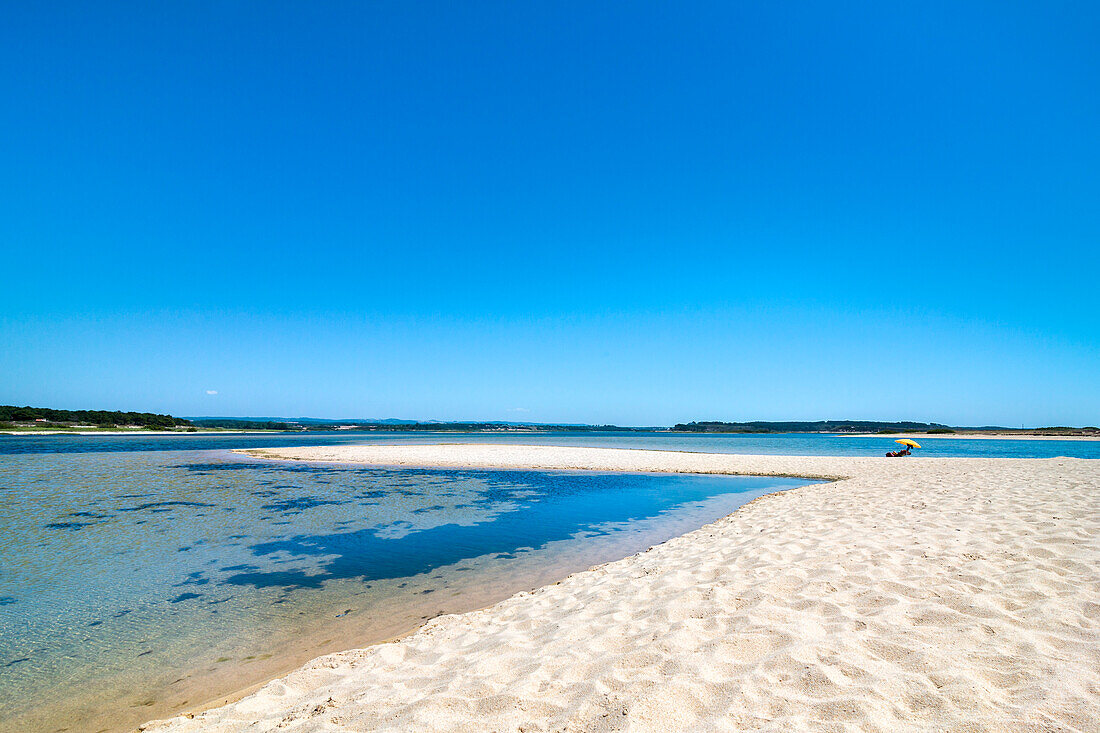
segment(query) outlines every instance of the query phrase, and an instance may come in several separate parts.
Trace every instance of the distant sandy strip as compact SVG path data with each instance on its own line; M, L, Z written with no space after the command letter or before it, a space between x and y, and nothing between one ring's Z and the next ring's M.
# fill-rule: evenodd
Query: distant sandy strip
M538 446L438 445L292 448L261 451L270 457L396 465L728 473L850 478L762 497L718 522L618 562L610 563L473 613L440 617L399 641L322 657L231 705L145 726L160 733L192 731L1019 731L1100 731L1100 461L1079 459L873 458L754 456Z
M872 434L852 434L843 433L839 434L831 434L837 437L851 437L866 438L895 439L908 438L918 441L922 439L930 440L947 439L984 439L1007 440L1073 441L1100 441L1100 435L1074 435L1070 436L1002 433L989 433L971 434L965 433L943 434L908 433Z

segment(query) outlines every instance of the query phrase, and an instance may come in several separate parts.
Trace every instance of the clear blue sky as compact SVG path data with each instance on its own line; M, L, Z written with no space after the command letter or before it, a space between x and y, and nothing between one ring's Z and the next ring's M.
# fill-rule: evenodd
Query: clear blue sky
M694 419L920 419L962 424L1100 424L1100 6L1093 3L601 3L191 2L6 3L0 33L0 235L5 286L0 290L0 402L71 408L138 409L178 414L493 419L661 424Z

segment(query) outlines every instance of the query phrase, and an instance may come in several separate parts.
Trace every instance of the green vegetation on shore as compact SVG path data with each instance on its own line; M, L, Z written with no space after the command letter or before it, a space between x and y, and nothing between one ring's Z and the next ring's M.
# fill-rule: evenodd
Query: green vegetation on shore
M728 422L714 421L683 423L675 425L671 429L676 432L739 433L855 433L926 432L934 430L942 432L951 430L948 426L936 423L863 421L855 420L824 420L814 421L769 422L765 421L739 422Z
M245 419L220 418L191 419L191 424L203 428L216 428L234 430L273 430L277 431L300 430L302 426L285 422L267 421L257 421Z
M670 429L674 432L695 433L751 434L786 433L875 434L923 433L931 435L967 434L978 435L988 434L1007 435L1084 436L1089 437L1100 436L1100 429L1091 426L1078 428L1072 427L1012 428L993 426L971 427L953 427L942 424L904 421L896 422L845 420L802 421L783 422L756 421L748 422L705 421L677 424Z
M0 423L12 428L24 427L44 429L70 429L76 427L110 428L134 426L154 430L188 428L193 426L190 421L169 415L151 413L95 410L64 410L37 407L0 406Z

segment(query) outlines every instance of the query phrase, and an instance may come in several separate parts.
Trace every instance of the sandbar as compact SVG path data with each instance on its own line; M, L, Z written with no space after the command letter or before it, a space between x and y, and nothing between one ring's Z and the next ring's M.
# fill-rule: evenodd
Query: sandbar
M603 731L1100 731L1100 461L1075 459L813 457L706 454L663 451L503 445L373 446L272 448L250 453L272 458L391 465L753 474L824 478L832 481L767 495L712 524L622 560L596 567L476 612L442 616L395 642L327 655L227 706L142 726L161 733L201 731Z

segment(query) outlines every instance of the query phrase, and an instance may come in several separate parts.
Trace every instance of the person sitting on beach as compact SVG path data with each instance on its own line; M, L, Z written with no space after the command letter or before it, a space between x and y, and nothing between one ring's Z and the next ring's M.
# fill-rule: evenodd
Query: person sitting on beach
M911 450L908 446L903 450L889 452L885 455L888 457L900 457L907 456L911 454Z

